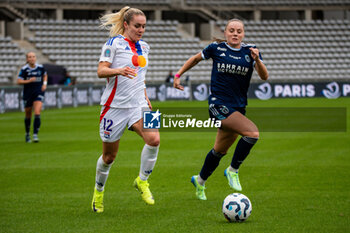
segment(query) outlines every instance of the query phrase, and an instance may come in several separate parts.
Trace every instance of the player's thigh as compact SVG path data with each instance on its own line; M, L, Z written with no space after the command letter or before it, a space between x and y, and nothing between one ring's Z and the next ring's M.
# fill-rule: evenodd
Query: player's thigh
M30 95L26 94L24 98L23 97L23 101L25 109L26 117L30 118L32 113L33 107L34 98Z
M158 129L144 129L143 126L143 120L142 118L136 122L131 126L132 130L136 132L138 135L142 137L145 143L151 146L158 146L160 142L160 135Z
M141 107L137 107L130 110L130 119L128 123L129 129L135 131L138 135L142 137L145 143L151 146L158 146L160 142L160 137L158 129L144 129L143 126L143 113L146 109L146 111L150 111L150 109L146 106L139 106Z
M232 131L240 135L245 136L257 138L259 137L259 132L257 126L249 119L239 112L235 111L229 116L225 119L221 121L222 123L222 128L227 131Z
M226 154L229 149L237 138L238 134L230 130L218 129L216 138L214 146L214 150L222 154Z
M42 101L38 100L37 100L33 102L33 107L35 116L36 115L40 115L42 108Z

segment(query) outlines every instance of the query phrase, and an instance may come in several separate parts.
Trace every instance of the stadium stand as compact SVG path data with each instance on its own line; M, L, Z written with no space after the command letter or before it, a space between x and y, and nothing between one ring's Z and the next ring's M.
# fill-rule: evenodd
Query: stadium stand
M350 4L348 0L186 0L186 4L189 5L210 5L233 6L267 6L325 6L344 5L348 5Z
M18 70L18 68L25 64L25 52L14 43L12 42L12 38L8 37L0 37L0 84L11 84L13 78L16 74Z
M32 18L20 19L12 18L17 16L0 17L0 32L6 22L23 22L26 34L24 39L42 53L51 63L66 67L72 77L76 77L78 83L95 83L104 82L104 79L98 79L96 72L102 46L108 39L108 32L99 28L99 22L95 16L107 10L111 11L119 9L124 5L131 5L145 10L152 17L148 17L146 32L143 39L148 42L151 48L149 67L147 77L150 82L164 82L169 72L178 70L187 58L203 49L210 41L211 36L222 35L224 25L226 21L216 19L233 16L222 12L236 12L238 16L242 13L246 27L246 37L244 42L256 44L262 53L272 80L290 80L301 79L306 80L347 79L350 71L350 1L346 0L162 0L42 0L0 0L3 6L2 11L10 11L8 5ZM0 85L10 84L15 80L17 71L24 63L25 58L24 51L15 44L10 37L0 37L1 50L0 59ZM206 81L210 80L211 61L203 61L187 73L193 81ZM183 23L189 23L196 24L192 34L184 35L180 28ZM73 10L85 10L83 17L92 16L88 19L63 19L79 13ZM342 20L329 19L340 13ZM283 12L295 10L288 15ZM205 36L201 35L203 31L208 31ZM252 79L258 79L255 72ZM193 36L200 36L204 41ZM214 25L215 28L206 28ZM112 5L115 9L110 9ZM323 20L313 20L315 18Z
M163 1L157 0L88 0L90 1L82 0L11 0L12 2L17 3L38 4L48 4L52 3L69 4L89 4L93 3L104 4L117 4L126 5L124 4L131 5L135 4L142 5L166 5L170 4L171 0L161 0Z
M104 30L99 29L99 21L95 20L65 20L61 21L53 20L37 20L27 20L23 23L36 35L29 40L54 62L59 65L65 66L72 76L78 78L78 83L88 83L105 82L97 78L97 65L103 44L108 40L108 32ZM177 70L183 63L190 56L200 51L203 47L198 38L192 39L184 39L177 31L178 21L147 21L147 29L143 39L149 43L151 48L150 59L148 71L148 80L161 82L165 80L169 70ZM210 68L206 63L203 63L188 74L195 79L202 80L208 80Z
M350 35L350 22L346 20L305 21L301 20L268 20L260 22L250 21L245 21L245 29L246 27L245 40L248 44L250 42L257 45L263 53L263 57L268 68L271 77L282 80L287 79L324 79L343 79L347 78L350 72ZM225 25L225 21L218 21L217 24L223 32Z

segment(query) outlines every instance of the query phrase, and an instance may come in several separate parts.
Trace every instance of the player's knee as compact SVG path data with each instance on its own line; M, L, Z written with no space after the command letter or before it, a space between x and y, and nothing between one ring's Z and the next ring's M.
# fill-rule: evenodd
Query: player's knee
M253 129L248 131L247 131L242 134L242 136L253 138L259 138L259 130L256 128Z
M155 146L153 147L159 146L160 142L160 138L157 134L157 136L154 136L148 139L146 143L147 144L150 146Z
M103 155L103 160L106 164L110 164L114 161L116 157L116 153L110 152L105 152Z
M259 131L254 131L256 132L249 132L249 134L245 136L252 138L259 138Z

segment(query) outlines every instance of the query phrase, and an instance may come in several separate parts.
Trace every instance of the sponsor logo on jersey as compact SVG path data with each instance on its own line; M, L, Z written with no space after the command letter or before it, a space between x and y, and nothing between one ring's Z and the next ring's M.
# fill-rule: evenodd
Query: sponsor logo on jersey
M234 55L230 55L228 56L234 59L239 60L241 59L241 57L233 56Z
M225 53L221 53L223 54L220 54L220 56L226 56Z
M227 51L227 49L225 48L217 47L217 50L222 51Z
M218 72L234 74L243 75L243 76L246 75L249 70L249 68L248 67L233 65L235 64L221 63L217 63L217 68Z

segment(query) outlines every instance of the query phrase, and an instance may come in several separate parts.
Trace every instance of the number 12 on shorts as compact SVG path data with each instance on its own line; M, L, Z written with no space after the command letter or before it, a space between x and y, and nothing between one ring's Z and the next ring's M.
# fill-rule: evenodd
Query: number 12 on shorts
M110 119L103 118L103 123L104 137L108 139L109 138L110 138L111 133L109 132L112 132L111 126L113 125L113 121Z
M112 131L111 126L113 125L113 121L110 119L103 118L103 129L106 131L110 132Z

